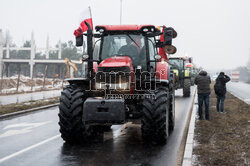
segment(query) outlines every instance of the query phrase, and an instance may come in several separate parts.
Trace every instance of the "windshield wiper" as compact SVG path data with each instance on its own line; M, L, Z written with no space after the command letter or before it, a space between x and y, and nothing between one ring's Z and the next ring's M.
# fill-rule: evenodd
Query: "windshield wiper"
M128 34L126 34L136 45L139 49L140 47L132 37Z

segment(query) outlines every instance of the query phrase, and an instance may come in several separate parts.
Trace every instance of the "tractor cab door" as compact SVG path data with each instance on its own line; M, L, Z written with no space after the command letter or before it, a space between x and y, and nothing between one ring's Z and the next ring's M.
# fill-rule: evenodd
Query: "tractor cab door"
M155 60L156 62L155 56L157 53L157 51L155 45L155 41L153 37L147 39L148 41L148 50L149 54L150 66L150 70L151 72L155 71L156 66L154 65L156 65Z

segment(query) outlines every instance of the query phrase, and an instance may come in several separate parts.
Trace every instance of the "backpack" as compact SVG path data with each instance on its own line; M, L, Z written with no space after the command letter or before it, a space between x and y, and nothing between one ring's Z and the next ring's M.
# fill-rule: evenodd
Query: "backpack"
M221 96L223 96L223 86L221 82L222 81L216 81L215 85L214 86L214 90L216 95Z

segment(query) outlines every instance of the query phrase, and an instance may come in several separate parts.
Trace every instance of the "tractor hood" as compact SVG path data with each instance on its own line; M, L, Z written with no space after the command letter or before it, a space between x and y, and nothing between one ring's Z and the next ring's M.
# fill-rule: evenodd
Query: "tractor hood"
M129 67L130 71L133 71L133 66L131 58L127 56L117 56L115 57L111 57L104 60L99 64L99 67Z
M99 64L98 69L99 74L96 81L97 83L96 87L100 87L101 89L105 89L106 86L109 85L109 89L113 89L119 90L123 89L124 90L129 90L131 94L134 90L134 85L130 83L133 82L134 82L134 70L131 58L128 56L117 56L115 57L111 57L104 60ZM106 83L105 87L102 85L105 85L99 82L104 82ZM103 74L105 73L104 77L101 77L101 74ZM120 81L121 79L122 84L119 82L118 84L117 80ZM107 78L105 80L101 80L105 77ZM117 88L117 86L121 88L121 89ZM114 72L118 74L116 74L112 73Z

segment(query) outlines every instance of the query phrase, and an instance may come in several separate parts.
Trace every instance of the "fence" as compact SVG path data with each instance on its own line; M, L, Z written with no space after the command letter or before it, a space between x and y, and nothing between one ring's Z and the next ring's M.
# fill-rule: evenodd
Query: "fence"
M21 68L19 66L19 73L17 76L11 77L4 77L0 79L0 95L11 94L27 92L39 91L43 90L47 90L58 89L62 88L64 84L63 85L64 81L62 79L58 79L46 78L46 75L43 76L43 78L32 78L23 76L20 74L20 70Z

